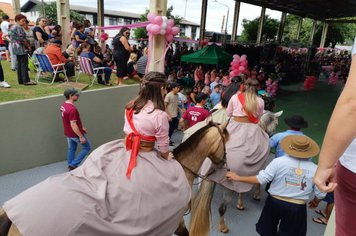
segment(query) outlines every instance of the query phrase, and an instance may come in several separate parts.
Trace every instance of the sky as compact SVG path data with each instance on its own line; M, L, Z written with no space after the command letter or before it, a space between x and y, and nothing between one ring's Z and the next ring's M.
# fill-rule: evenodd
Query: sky
M229 8L229 13L227 30L231 35L235 3L235 0L215 0L208 0L206 31L212 31L221 32L222 21L224 14L226 17L228 8L218 3L226 4ZM173 5L173 15L178 15L182 17L186 16L185 20L191 21L200 25L201 10L202 0L167 0L167 7ZM150 0L104 0L104 9L117 10L142 14L144 13L146 8L148 9L149 7ZM251 5L245 3L241 3L239 21L238 30L238 34L241 34L242 30L241 22L244 19L252 20L260 16L261 11L261 7ZM96 7L97 1L95 0L70 0L70 4L77 5L83 5L91 7ZM266 14L275 19L280 19L281 15L281 12L267 9ZM12 3L12 0L0 0L2 2ZM27 2L26 0L20 0L21 6ZM223 26L225 30L226 21Z

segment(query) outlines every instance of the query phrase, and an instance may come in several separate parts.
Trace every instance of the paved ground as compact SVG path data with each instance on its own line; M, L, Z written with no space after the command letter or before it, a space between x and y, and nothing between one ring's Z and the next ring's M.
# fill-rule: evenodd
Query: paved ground
M52 175L63 173L67 171L67 165L65 161L48 165L3 176L0 176L0 205L28 188L37 184ZM261 202L253 201L253 190L248 193L244 194L245 211L237 210L236 206L238 198L237 193L232 202L229 204L225 219L230 231L227 235L238 236L253 236L258 235L255 231L255 224L257 221L262 210L267 195L263 190L261 194ZM219 232L218 227L219 218L218 209L222 199L222 195L219 185L215 191L212 206L212 221L210 235L213 236L224 235L223 233ZM312 222L312 217L318 217L320 216L313 211L308 209L308 236L321 236L324 234L325 226ZM182 135L180 131L173 134L173 140L176 144L180 143ZM190 217L188 214L185 218L188 226ZM320 205L320 209L325 208L325 204L323 201ZM273 159L274 155L270 155L269 161ZM196 187L194 187L194 191L197 191ZM263 185L260 189L264 189Z

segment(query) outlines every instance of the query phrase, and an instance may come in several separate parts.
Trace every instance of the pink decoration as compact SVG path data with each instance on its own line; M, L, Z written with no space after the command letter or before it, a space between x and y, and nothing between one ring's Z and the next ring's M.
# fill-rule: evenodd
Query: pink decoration
M334 73L336 72L332 72L329 77L329 84L332 85L336 85L338 81L340 73L341 72Z
M173 27L174 25L174 20L172 19L168 19L167 21L167 25Z
M240 74L240 71L236 69L237 70L233 70L234 76L236 76Z
M240 66L239 69L240 71L244 71L245 69L245 67L244 66Z
M234 57L233 58L238 60L239 61L240 60L240 56L236 54L232 56Z
M151 23L155 23L154 20L155 22L155 17L158 16L154 13L150 12L149 14L148 12L147 18Z
M105 42L108 38L108 34L107 33L103 33L98 37L100 41Z
M166 34L165 39L170 42L173 41L173 35L171 34Z
M171 34L172 32L172 27L168 25L167 24L166 30L166 34Z
M163 20L161 16L156 16L154 19L154 23L160 25L163 23Z
M314 76L307 76L305 81L303 85L304 87L304 89L309 90L315 89L314 88L314 84L316 80L316 77Z
M269 77L267 81L266 80L266 84L267 88L266 91L271 94L272 97L275 97L276 96L276 92L278 89L278 82L276 81L272 81L271 77L270 79Z
M231 78L235 76L233 71L231 71L229 75L230 79Z
M154 34L156 34L160 32L161 28L159 25L153 25L151 28L151 32Z
M175 35L179 33L180 31L181 30L177 27L176 26L172 27L172 34Z
M202 42L202 46L204 47L204 46L208 45L208 42L205 38Z
M146 26L146 28L147 32L151 32L152 26L155 24L150 24Z
M240 65L246 67L248 65L248 61L244 61L240 63Z

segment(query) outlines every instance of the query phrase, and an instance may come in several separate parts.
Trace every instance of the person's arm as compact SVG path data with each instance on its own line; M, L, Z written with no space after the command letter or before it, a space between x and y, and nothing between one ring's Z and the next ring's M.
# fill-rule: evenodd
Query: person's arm
M86 141L85 137L82 135L76 121L72 121L70 122L71 126L71 127L74 132L79 138L81 143L84 144Z
M7 33L3 35L2 38L7 41L10 42L11 42L11 41L8 36L8 33Z
M194 93L191 93L190 97L193 103L196 104L197 104L197 103L195 99Z
M102 60L96 56L92 59L92 60L98 63L102 63Z
M74 33L76 32L76 28L72 28L71 39L75 39L75 37Z
M342 155L356 136L356 98L354 95L354 90L356 87L356 58L354 55L353 58L347 82L343 91L338 100L328 125L319 157L318 167L315 175L313 181L322 192L333 192L337 185L334 179L334 165ZM328 186L326 186L325 182L329 182ZM346 125L339 125L341 124L348 124Z
M169 150L169 139L168 135L169 127L167 116L163 111L161 114L157 115L157 119L155 119L156 125L156 132L155 136L157 141L157 145L159 150L162 157L168 161L175 157L173 155Z
M129 46L128 41L126 37L122 36L120 39L120 41L123 45L127 51L129 51L130 53L134 50Z
M44 41L42 37L42 34L40 32L36 31L35 33L38 41L41 43L45 42Z
M323 199L320 199L315 196L312 200L310 200L309 204L309 208L313 209L317 207L318 205L322 200Z
M46 26L44 29L47 34L49 35L51 32L50 28L48 27L50 26Z
M232 117L233 116L234 104L234 100L236 100L236 96L235 98L236 95L233 95L231 99L229 101L226 111L228 117Z
M171 120L172 122L172 119L168 112L167 105L168 107L168 102L165 101L165 111L167 114L170 122Z
M187 127L183 118L181 118L180 121L179 121L183 128L183 132L184 131L188 128Z
M86 40L84 40L80 39L80 37L77 33L75 36L75 40L78 42L86 42Z
M94 27L92 31L93 32L87 33L91 36L90 37L94 38L95 34L95 32L96 28Z
M237 181L246 183L251 184L260 184L260 183L257 178L256 176L240 176L235 173L231 172L227 172L226 174L226 178L229 180Z

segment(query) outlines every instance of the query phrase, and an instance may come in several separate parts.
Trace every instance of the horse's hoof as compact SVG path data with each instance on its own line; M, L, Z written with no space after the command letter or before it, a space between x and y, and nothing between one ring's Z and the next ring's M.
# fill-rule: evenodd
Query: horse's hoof
M244 206L240 206L238 205L236 206L238 210L245 210Z
M221 229L219 225L219 231L223 233L228 233L229 231L230 230L226 227L223 228L225 229Z
M254 200L260 202L260 197L253 197Z

